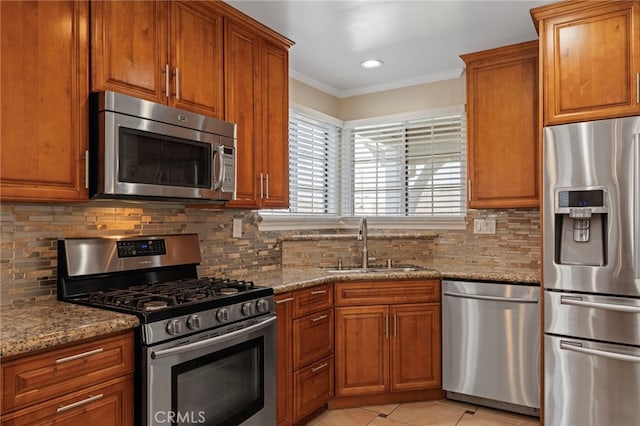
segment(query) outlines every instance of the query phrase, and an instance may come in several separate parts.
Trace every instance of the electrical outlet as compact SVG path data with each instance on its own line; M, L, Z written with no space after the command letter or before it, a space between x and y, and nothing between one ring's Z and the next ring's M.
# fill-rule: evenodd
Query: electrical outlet
M235 218L234 217L233 222L232 234L234 238L241 238L242 236L242 226L243 226L241 218Z
M474 219L474 234L496 234L496 219Z

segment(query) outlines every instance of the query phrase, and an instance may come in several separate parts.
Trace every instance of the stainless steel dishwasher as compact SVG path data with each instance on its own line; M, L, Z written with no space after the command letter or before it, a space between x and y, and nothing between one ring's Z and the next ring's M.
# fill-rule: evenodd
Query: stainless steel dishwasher
M442 288L442 306L443 386L448 398L488 406L535 416L539 415L540 314L539 297L539 286L485 282L476 282L443 280Z

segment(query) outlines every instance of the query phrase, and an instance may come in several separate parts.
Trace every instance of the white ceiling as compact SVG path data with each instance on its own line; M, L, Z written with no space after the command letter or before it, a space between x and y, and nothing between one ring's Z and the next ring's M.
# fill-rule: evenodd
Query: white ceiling
M531 8L552 2L522 0L500 1L464 1L400 0L394 1L372 0L327 0L323 1L305 0L225 0L232 6L259 21L295 42L290 52L290 69L291 77L338 97L346 97L457 77L461 75L464 65L458 55L535 39L537 35L529 12ZM361 61L375 57L384 61L382 69L366 70L359 67Z

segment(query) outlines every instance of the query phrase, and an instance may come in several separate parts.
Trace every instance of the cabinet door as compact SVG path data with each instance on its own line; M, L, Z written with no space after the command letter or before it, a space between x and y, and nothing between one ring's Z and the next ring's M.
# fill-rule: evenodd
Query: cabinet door
M276 425L288 425L292 424L292 415L293 389L292 376L293 372L292 351L293 343L292 328L293 298L291 292L276 296L275 302L276 304L277 328L277 363L276 370L277 392L276 421Z
M334 396L334 370L333 357L327 357L299 370L294 373L294 421L298 422L303 418L317 410L329 401Z
M262 80L264 84L262 98L263 102L262 123L262 168L264 172L264 184L265 192L260 205L266 208L287 208L289 204L289 171L288 148L288 110L289 106L288 91L288 50L266 42L263 51Z
M336 378L336 396L356 396L384 392L388 390L389 346L389 311L387 306L368 306L366 307L350 307L336 308Z
M329 309L312 314L293 320L293 359L294 369L298 369L318 359L332 354L334 349L334 314L333 309Z
M166 72L168 64L167 51L167 2L155 1L91 1L92 36L91 41L91 91L111 90L159 103L167 103L169 87L166 87L169 80Z
M436 388L441 387L441 347L440 304L416 304L414 305L399 305L390 307L391 331L390 360L391 364L390 383L390 391L398 391Z
M514 208L539 206L538 151L539 144L538 111L538 42L535 41L462 56L467 66L467 87L469 204L469 208Z
M260 154L260 111L262 100L259 95L260 39L255 33L230 20L225 20L224 58L225 82L225 120L237 124L237 165L236 200L227 203L228 207L258 208L260 198L258 177L261 159Z
M170 23L171 31L169 46L173 86L170 98L170 104L176 107L217 118L222 118L223 90L222 45L223 35L222 17L211 9L193 2L171 1Z
M78 201L87 199L85 161L87 144L88 34L88 3L80 1L45 1L13 2L1 1L0 6L0 31L2 56L0 76L0 188L2 201Z
M592 120L640 114L640 97L638 83L640 68L640 2L619 1L615 2L578 2L575 6L561 7L554 13L552 9L541 23L540 34L542 45L545 107L544 114L545 125Z
M2 426L10 426L42 424L53 424L63 426L90 425L95 426L128 426L133 425L133 377L129 375L100 385L78 391L71 394L23 409L2 417Z

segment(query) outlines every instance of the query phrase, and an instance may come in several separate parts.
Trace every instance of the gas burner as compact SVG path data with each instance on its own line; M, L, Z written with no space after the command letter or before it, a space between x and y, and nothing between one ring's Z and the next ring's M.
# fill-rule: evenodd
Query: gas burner
M218 290L218 294L225 296L236 294L240 291L236 288L228 287L224 287L219 289Z
M142 305L142 309L150 311L155 310L166 308L169 304L165 301L158 300L154 300L152 301L148 301L143 303Z

